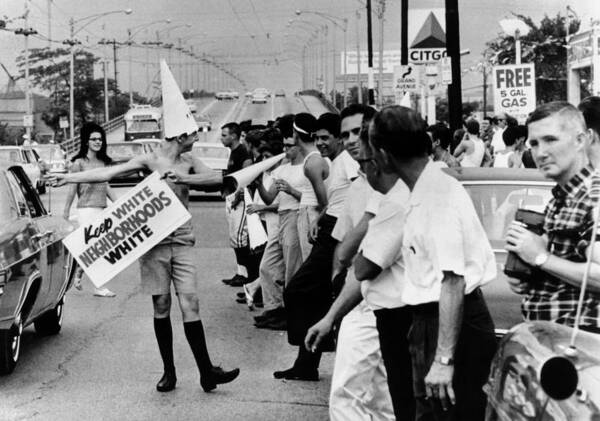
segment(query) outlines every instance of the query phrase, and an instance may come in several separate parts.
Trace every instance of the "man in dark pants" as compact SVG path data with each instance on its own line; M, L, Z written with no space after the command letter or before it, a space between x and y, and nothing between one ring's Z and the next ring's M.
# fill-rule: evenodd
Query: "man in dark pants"
M237 273L232 278L223 280L224 283L233 286L240 286L249 281L252 281L258 277L258 263L252 257L248 242L248 238L245 207L243 191L239 191L226 197L226 215L229 228L230 244L234 251L236 257L237 267ZM236 122L230 122L221 127L221 140L224 146L231 150L227 169L224 176L240 170L252 164L252 159L248 150L240 140L241 128Z
M496 268L494 254L468 194L456 179L446 174L428 159L430 144L425 123L416 112L408 108L389 105L376 114L370 126L369 139L377 164L395 171L411 192L405 205L403 230L396 233L395 245L400 249L405 271L402 299L410 308L413 318L408 339L413 370L413 390L417 401L416 420L483 420L485 412L486 397L482 389L489 372L489 367L495 351L494 325L479 287L496 278Z

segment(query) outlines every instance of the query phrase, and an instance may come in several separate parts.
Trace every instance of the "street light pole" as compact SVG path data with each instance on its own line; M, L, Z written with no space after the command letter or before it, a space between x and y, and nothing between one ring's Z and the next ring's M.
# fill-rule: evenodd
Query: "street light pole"
M357 77L358 99L358 103L363 105L362 91L361 68L360 40L360 33L359 28L360 14L358 10L356 12L356 32L357 54Z
M367 20L367 32L368 54L368 105L375 106L374 95L374 86L373 63L373 54L372 31L371 1L372 0L367 0L366 6Z

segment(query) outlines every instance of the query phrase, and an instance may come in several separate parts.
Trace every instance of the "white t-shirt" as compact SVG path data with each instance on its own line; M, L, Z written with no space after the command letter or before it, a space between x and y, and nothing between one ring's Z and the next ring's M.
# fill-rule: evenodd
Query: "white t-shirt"
M493 147L494 153L504 150L506 146L503 140L503 134L505 129L496 128L494 131L491 143L492 147Z
M290 162L285 164L281 165L271 172L271 176L275 179L282 179L288 182L292 188L299 190L304 182L310 182L304 174L303 168L303 164L292 165ZM276 199L279 204L279 211L296 210L299 208L299 201L293 196L284 192L279 192Z
M405 304L414 305L439 301L443 272L450 271L465 277L465 295L494 279L496 275L496 263L492 249L469 196L460 182L429 163L425 167L412 190L406 209L402 253L406 268L406 284L402 297Z
M364 299L373 310L385 308L398 308L404 305L402 297L406 282L404 272L404 265L402 257L402 239L405 226L405 211L409 195L409 190L405 183L399 179L394 186L381 200L377 214L369 223L369 227L360 247L363 256L380 267L382 271L374 280L364 280L361 284L361 291Z
M326 214L334 217L338 217L344 208L346 196L353 179L358 176L359 165L349 154L345 149L331 162L329 176L326 180L327 193L328 197L328 205Z

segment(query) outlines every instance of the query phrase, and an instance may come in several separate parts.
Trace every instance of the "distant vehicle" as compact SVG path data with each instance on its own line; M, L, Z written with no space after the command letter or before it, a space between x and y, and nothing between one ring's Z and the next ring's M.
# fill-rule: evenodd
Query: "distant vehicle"
M249 91L245 93L245 97L247 98L251 98L253 94L251 91Z
M224 146L220 143L203 143L195 142L192 148L192 155L200 159L205 165L214 170L223 172L227 169L228 161L229 161L230 149ZM198 188L197 190L208 191L217 191L219 188L211 189ZM191 189L195 189L192 185Z
M452 175L460 181L469 194L491 245L496 259L497 275L496 279L485 285L482 289L496 328L497 336L502 336L506 331L522 321L520 306L521 297L510 290L508 278L503 271L507 256L504 238L509 225L512 221L518 208L542 212L552 196L551 190L555 183L543 177L537 169L469 168L447 169L448 174Z
M58 213L54 216L46 210L41 200L22 167L11 163L0 163L0 254L0 374L10 374L14 369L21 354L21 335L25 327L33 323L38 334L43 335L55 335L60 332L63 318L64 295L72 284L74 272L73 260L61 242L75 227ZM40 358L39 365L43 367L44 363ZM33 347L36 342L31 342L28 346ZM35 358L32 352L29 358Z
M42 174L43 164L36 150L29 146L25 147L21 146L0 146L0 161L10 162L18 165L23 168L29 179L37 189L38 193L42 194L45 193L46 189L45 183L42 178Z
M275 91L275 97L285 97L286 95L285 96L285 91L283 89L279 89Z
M191 99L187 99L186 102L189 108L191 113L194 115L197 113L197 104L195 100Z
M215 98L219 100L231 100L239 98L239 93L234 91L230 91L226 90L228 91L220 91L215 94Z
M66 154L59 145L53 144L41 144L33 147L41 158L43 169L51 173L66 173L68 169L68 164Z
M253 104L260 103L267 103L269 95L268 94L268 90L267 90L263 88L258 88L254 90L252 94L251 101Z
M134 157L145 153L146 146L141 142L130 142L107 143L107 154L113 161L113 165L121 164L128 161ZM134 170L111 179L110 184L111 186L120 187L135 186L145 178L149 173L143 170Z
M160 109L149 105L134 105L131 109L127 111L124 117L125 123L125 141L129 141L140 138L162 138L162 113Z
M194 117L200 131L204 132L213 130L212 129L212 124L210 116L206 114L195 114Z
M137 139L131 142L143 145L144 151L144 153L150 153L154 151L159 145L161 141L162 140L156 139Z

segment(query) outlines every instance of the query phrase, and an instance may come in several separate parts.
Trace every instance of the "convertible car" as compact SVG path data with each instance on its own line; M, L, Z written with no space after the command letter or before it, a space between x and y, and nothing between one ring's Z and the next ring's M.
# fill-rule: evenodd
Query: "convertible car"
M74 271L73 260L66 250L61 240L74 229L73 225L59 216L53 216L48 213L22 167L0 161L0 213L0 374L8 374L13 371L19 358L22 332L25 327L33 323L37 332L42 335L56 335L61 329L65 293L71 285Z

